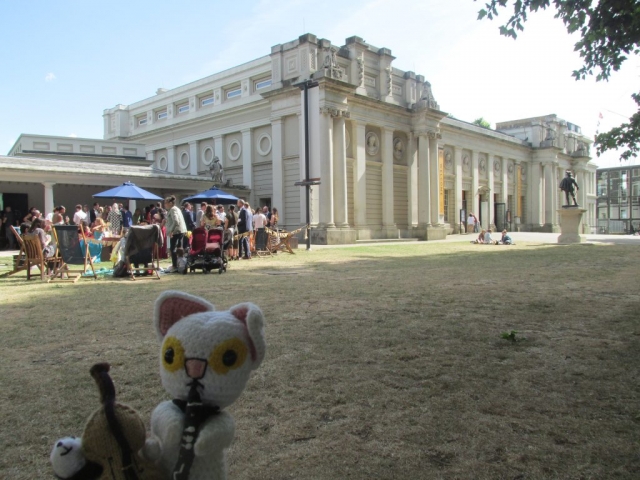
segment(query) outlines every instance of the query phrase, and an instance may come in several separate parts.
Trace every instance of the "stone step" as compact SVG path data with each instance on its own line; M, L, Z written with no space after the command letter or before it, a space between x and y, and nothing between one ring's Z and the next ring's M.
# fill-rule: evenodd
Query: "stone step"
M390 238L386 239L364 239L356 240L356 244L366 244L387 243L399 243L416 242L421 241L417 238Z

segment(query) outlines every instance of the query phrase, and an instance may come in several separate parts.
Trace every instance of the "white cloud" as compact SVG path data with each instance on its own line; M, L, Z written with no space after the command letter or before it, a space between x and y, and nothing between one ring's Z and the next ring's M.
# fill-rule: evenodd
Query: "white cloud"
M68 135L68 137L73 138L77 138L77 134L73 133L72 133Z
M50 72L46 74L45 79L46 82L50 82L56 79L56 77L54 73Z

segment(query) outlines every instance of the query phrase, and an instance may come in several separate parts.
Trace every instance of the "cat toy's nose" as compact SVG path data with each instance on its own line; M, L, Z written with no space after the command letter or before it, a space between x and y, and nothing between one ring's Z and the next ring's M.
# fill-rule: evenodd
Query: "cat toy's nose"
M188 376L193 379L197 380L203 378L206 372L207 365L207 361L205 360L195 358L193 359L187 359L185 363L185 369Z

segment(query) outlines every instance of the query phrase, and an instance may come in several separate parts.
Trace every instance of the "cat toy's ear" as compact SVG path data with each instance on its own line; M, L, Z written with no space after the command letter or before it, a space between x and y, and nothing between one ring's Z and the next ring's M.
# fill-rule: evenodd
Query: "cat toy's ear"
M266 343L264 329L264 316L259 307L251 303L243 303L235 306L230 309L231 314L244 325L249 341L249 348L253 364L252 368L255 369L260 365L264 358L266 349Z
M168 330L176 323L183 318L192 314L208 311L215 311L215 306L203 299L183 292L170 290L162 293L155 302L154 315L154 324L159 339L161 342Z

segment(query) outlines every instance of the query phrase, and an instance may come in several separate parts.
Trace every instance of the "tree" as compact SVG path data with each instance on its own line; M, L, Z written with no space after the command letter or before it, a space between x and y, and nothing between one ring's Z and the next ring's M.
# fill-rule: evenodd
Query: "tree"
M472 123L481 127L487 128L489 129L492 127L491 126L490 122L486 120L482 117L478 117L480 118L475 119Z
M548 8L552 3L557 11L555 17L561 19L569 33L579 32L581 38L575 45L575 49L583 59L583 67L573 72L573 76L579 80L595 74L597 81L607 80L613 72L618 71L629 55L636 55L640 53L640 2L635 0L539 0L514 0L513 5L513 14L505 24L500 27L500 34L517 39L517 31L522 31L529 14ZM626 160L637 155L640 150L640 93L631 95L639 110L632 115L628 122L596 136L595 143L597 155L609 150L624 148L621 159ZM501 10L507 8L508 0L491 0L479 11L478 20L485 18L493 20Z

